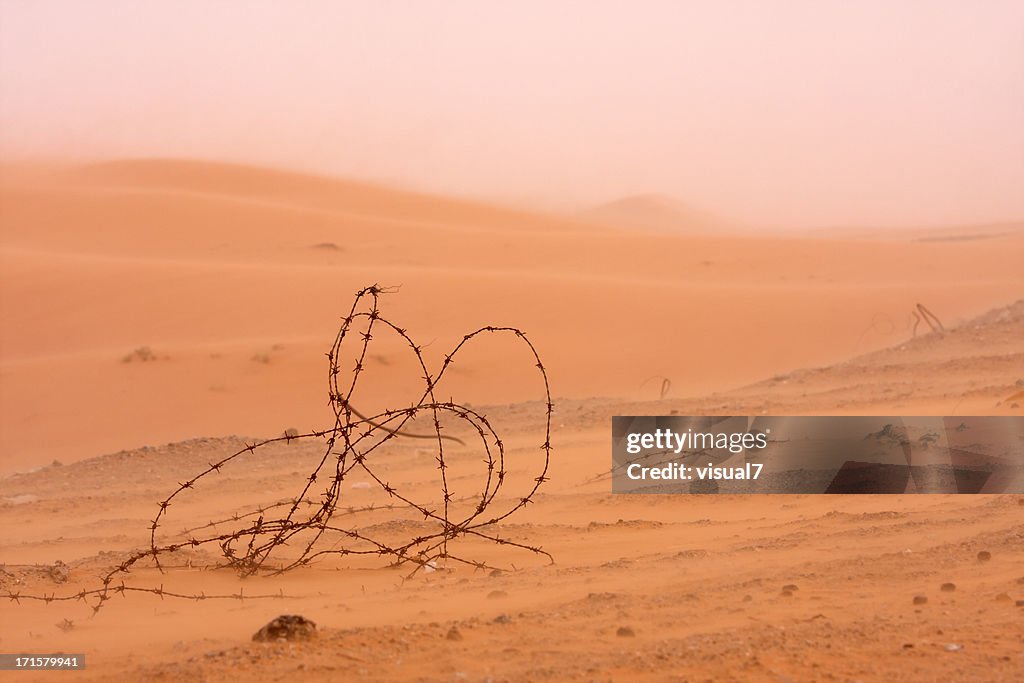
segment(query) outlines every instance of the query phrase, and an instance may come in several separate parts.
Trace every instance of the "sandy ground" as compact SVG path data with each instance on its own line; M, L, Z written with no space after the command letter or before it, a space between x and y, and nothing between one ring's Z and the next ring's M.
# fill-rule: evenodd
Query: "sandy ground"
M555 560L483 541L459 540L458 552L503 572L450 564L413 575L376 558L327 559L283 576L241 579L227 570L199 570L218 558L205 550L183 552L166 573L140 565L125 583L193 594L285 594L267 599L187 601L139 593L113 600L94 618L83 603L0 603L0 651L87 652L86 680L639 680L718 681L1021 680L1024 662L1024 496L616 496L609 493L610 416L619 414L1024 414L1024 234L1017 225L911 234L902 239L862 232L842 238L643 233L338 181L223 165L152 161L103 164L68 171L4 169L2 192L0 387L0 591L71 596L146 542L157 503L189 476L254 439L328 425L324 353L356 289L374 281L401 288L384 299L384 314L410 331L434 364L467 332L487 324L513 324L527 331L548 369L556 399L550 479L533 502L499 527L503 537L549 551ZM539 468L543 394L521 348L498 341L468 349L442 391L487 413L509 448L508 501L528 490ZM318 443L301 442L263 448L190 492L167 517L167 536L295 495L320 452ZM387 337L376 340L358 406L370 410L407 405L415 386L406 350ZM397 438L373 454L383 474L419 500L437 500L433 452L423 441ZM430 528L418 514L386 508L345 517L352 525L396 542ZM302 613L321 627L313 643L252 644L251 635L271 617ZM479 489L483 465L472 447L452 447L452 490L464 497ZM945 335L912 333L911 307L924 302L950 329ZM387 504L385 492L346 479L343 505ZM59 559L70 568L67 578L49 568ZM18 674L25 681L68 674Z

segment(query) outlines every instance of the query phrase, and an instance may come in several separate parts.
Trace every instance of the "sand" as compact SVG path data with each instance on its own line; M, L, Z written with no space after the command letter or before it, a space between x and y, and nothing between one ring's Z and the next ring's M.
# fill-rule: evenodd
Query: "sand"
M513 325L526 331L547 367L555 400L551 478L534 502L501 525L501 535L551 552L556 564L522 550L467 540L463 551L504 573L451 565L414 576L378 561L329 559L274 579L195 569L215 558L197 552L163 575L148 566L130 572L130 583L195 594L284 592L286 598L194 602L137 594L110 603L94 618L82 603L0 604L0 651L88 652L87 680L285 680L823 680L1018 680L1024 668L1022 497L616 496L609 493L610 416L622 414L1024 414L1024 272L1024 231L1017 225L912 231L902 237L862 230L818 235L643 231L279 171L201 162L135 160L53 169L3 169L0 193L0 455L0 590L67 595L95 586L99 574L145 543L157 503L184 479L248 441L328 424L325 353L356 289L375 282L397 289L383 299L383 313L413 335L434 367L463 335L485 325ZM509 499L528 489L537 467L542 390L521 347L493 339L466 350L439 390L488 413L510 448ZM198 491L168 517L168 534L294 495L319 450L307 442L268 447ZM358 406L366 412L409 405L416 388L407 348L386 336L375 340ZM431 451L422 441L397 439L375 454L388 476L425 500L435 496ZM302 613L321 627L316 643L255 644L248 638L271 617ZM358 515L358 525L398 537L418 531L416 516L385 510ZM452 451L455 487L468 495L480 484L479 456L466 446ZM950 330L941 336L913 326L912 309L920 301ZM349 506L387 502L374 487L345 491ZM57 583L47 568L59 559L71 567L67 583Z

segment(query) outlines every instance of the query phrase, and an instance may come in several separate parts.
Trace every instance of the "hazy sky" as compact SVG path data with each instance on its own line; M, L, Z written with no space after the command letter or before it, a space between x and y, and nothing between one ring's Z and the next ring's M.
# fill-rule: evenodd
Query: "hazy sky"
M7 159L168 155L251 161L384 181L441 192L559 206L588 204L638 192L664 193L748 223L796 225L953 223L1024 218L1024 0L817 0L599 1L239 2L138 2L0 0L0 153Z

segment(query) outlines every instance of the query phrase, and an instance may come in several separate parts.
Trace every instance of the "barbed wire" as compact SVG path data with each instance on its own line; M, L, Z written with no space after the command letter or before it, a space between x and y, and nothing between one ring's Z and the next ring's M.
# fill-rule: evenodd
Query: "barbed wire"
M530 503L547 477L552 448L550 436L553 406L547 372L532 342L518 328L486 326L466 335L444 358L436 375L429 371L420 346L402 329L381 315L378 297L389 292L376 284L358 291L328 353L328 394L335 420L331 428L298 434L290 430L282 436L254 442L217 461L183 482L160 502L150 526L149 548L134 552L100 578L103 586L66 595L33 595L7 590L9 600L90 601L95 615L114 595L138 592L191 600L281 598L283 593L258 595L228 594L207 595L172 592L160 587L125 586L124 576L143 561L151 561L162 574L170 568L161 558L179 551L217 545L225 562L210 568L231 568L243 577L261 572L274 575L293 570L325 556L374 555L390 559L391 566L414 565L410 575L446 560L482 569L494 569L485 562L451 553L448 545L460 537L471 537L540 554L553 563L553 557L540 547L499 537L493 528ZM462 349L477 338L490 334L510 334L528 347L543 382L545 397L545 418L542 467L526 494L512 499L504 510L492 511L507 475L505 445L486 417L466 404L436 400L435 389ZM296 496L182 531L183 540L161 544L157 537L169 509L181 495L230 464L270 444L306 439L325 440L323 454ZM368 350L377 330L394 332L409 347L422 374L423 392L409 407L367 416L356 410L351 402L364 369ZM434 440L441 491L440 505L420 503L388 482L374 468L370 455L389 440L405 436ZM473 427L487 467L483 491L476 495L456 498L450 490L445 442L465 442L442 433L442 416L452 417ZM397 544L384 543L355 528L342 527L338 519L358 513L403 508L416 512L435 529ZM354 471L362 471L393 501L387 504L351 507L342 506L342 482ZM433 429L426 436L405 431L406 424L421 413L429 418ZM354 367L346 374L340 366L343 344L354 339L357 345ZM282 547L298 545L298 555L273 564L269 561ZM475 501L469 513L453 519L453 503ZM230 522L244 522L243 526L227 533L200 533ZM324 543L324 534L334 534L351 543Z

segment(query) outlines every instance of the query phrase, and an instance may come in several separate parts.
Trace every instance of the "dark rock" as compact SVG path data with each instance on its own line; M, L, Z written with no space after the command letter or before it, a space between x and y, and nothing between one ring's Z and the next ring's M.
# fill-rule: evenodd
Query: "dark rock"
M1011 596L1007 593L1003 592L996 595L995 600L999 602L1009 602L1012 600Z
M503 598L508 596L507 592L500 590L494 590L489 593L487 597L493 599Z
M992 559L991 552L987 551L980 551L977 555L977 559L982 562L986 562Z
M616 635L619 637L635 637L635 631L630 627L626 626L622 626L617 629Z
M952 592L956 591L956 584L949 582L943 583L940 587L941 592Z
M913 599L913 605L922 605L928 603L928 598L923 595L916 595Z
M506 614L501 614L494 618L493 623L500 624L508 624L512 622L512 618Z
M793 592L798 590L798 586L794 584L787 584L782 587L782 591L789 591Z
M463 641L463 636L461 632L457 627L453 625L449 630L446 635L446 639L450 641Z
M68 581L70 573L70 570L68 566L60 560L57 560L49 569L50 578L57 583L64 583Z
M253 641L268 642L302 640L307 640L316 636L316 624L310 620L298 615L282 615L272 620L253 635Z

